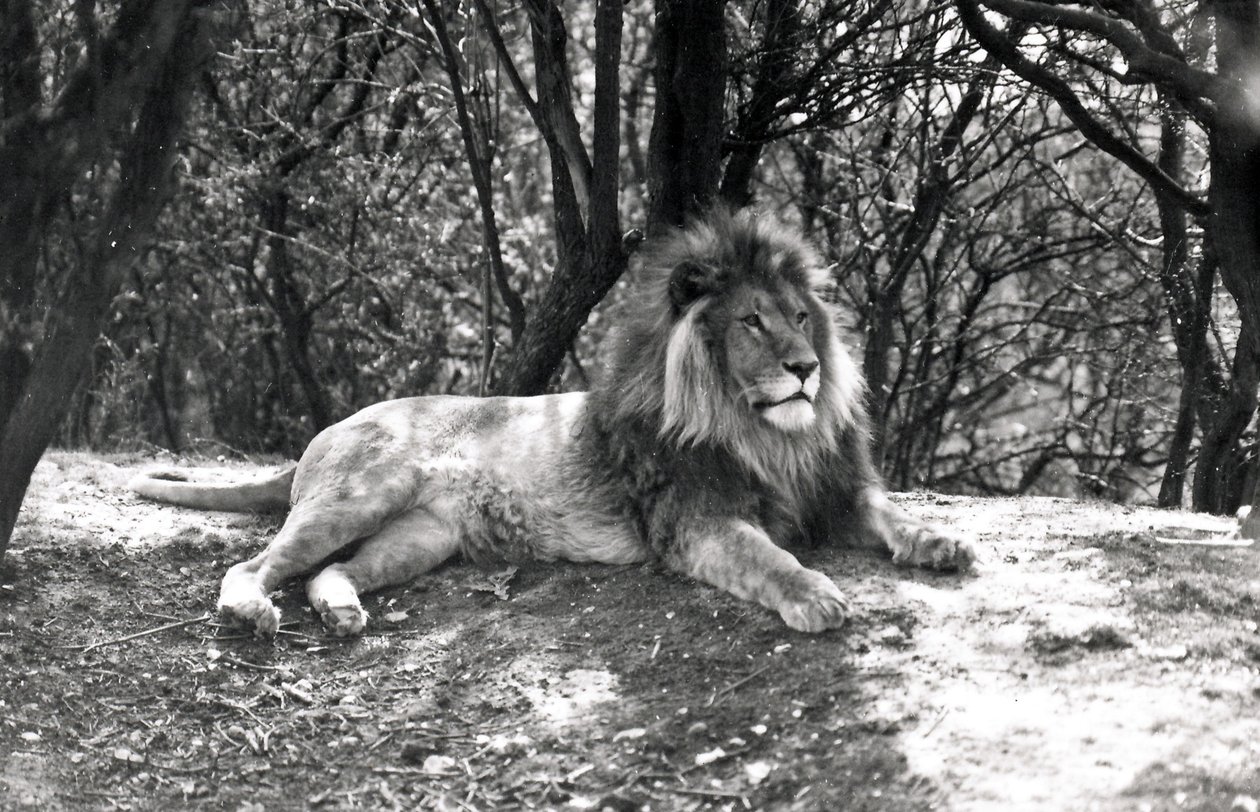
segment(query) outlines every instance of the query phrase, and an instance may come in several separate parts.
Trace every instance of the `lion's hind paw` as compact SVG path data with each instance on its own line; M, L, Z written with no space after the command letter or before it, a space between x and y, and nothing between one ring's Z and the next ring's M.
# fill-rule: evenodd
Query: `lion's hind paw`
M280 619L280 611L266 597L234 603L219 602L218 611L225 623L252 631L255 637L263 639L273 638L279 629Z
M349 637L359 635L365 627L369 614L359 605L331 606L326 605L320 610L321 618L327 630L333 635L339 637Z

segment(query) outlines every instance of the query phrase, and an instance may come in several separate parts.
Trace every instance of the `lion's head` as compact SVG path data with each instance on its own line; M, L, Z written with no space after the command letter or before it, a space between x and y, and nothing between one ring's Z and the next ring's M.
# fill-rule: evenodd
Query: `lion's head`
M839 433L859 418L863 384L858 370L838 340L832 314L818 293L828 280L817 256L800 237L768 217L719 209L648 246L644 259L640 293L631 305L630 318L618 341L611 385L616 390L615 408L625 416L655 422L659 435L680 444L708 443L729 448L755 469L764 470L792 464L793 448L810 450L806 458L834 445Z

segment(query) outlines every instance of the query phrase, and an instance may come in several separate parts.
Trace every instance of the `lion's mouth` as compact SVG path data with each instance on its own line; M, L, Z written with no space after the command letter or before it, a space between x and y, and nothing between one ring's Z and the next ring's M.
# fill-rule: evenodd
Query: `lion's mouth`
M795 401L804 401L807 403L812 403L811 398L803 391L799 391L781 400L775 401L768 401L755 404L755 408L763 411L768 409L777 407Z

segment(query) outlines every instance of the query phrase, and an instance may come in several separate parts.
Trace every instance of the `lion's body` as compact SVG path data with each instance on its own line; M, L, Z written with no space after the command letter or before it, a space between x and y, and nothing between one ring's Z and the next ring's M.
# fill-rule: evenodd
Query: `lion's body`
M829 578L805 568L780 546L796 541L823 543L840 538L890 549L896 561L943 568L966 567L974 556L969 546L907 518L888 503L871 462L860 375L837 337L831 314L816 294L818 261L797 237L753 217L719 212L664 241L647 259L638 296L614 338L609 369L595 392L519 398L412 397L371 406L317 435L294 470L251 485L209 486L153 476L138 478L131 487L145 496L199 507L249 509L272 503L287 484L292 507L284 528L265 552L227 572L219 608L262 634L274 634L279 616L266 594L282 580L306 571L351 541L367 540L351 560L325 568L307 587L310 599L336 634L358 633L366 620L357 593L413 578L458 552L476 559L534 559L626 563L658 557L674 569L775 609L794 628L815 631L842 623L845 601Z
M588 484L588 466L580 441L588 400L585 392L521 398L419 397L386 402L369 407L322 433L313 441L295 471L292 496L295 503L351 501L385 522L412 509L434 513L454 531L461 552L473 560L566 560L622 563L642 560L648 556L627 515L618 512Z

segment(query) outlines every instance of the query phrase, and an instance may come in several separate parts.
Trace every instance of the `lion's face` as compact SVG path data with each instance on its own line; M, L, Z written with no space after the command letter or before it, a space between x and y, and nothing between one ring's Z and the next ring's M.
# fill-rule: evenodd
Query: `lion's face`
M811 425L815 418L814 401L818 394L821 380L819 359L812 343L812 321L816 307L809 297L784 285L772 290L761 285L744 284L736 287L711 306L710 327L714 336L721 336L728 374L741 402L769 424L788 432L799 431Z
M831 448L861 414L862 377L838 339L831 311L818 294L831 283L815 252L796 234L767 219L719 210L683 229L660 238L643 260L644 283L632 317L624 325L614 356L613 373L626 397L606 401L616 418L656 421L658 435L682 447L697 442L730 450L748 466L769 476L784 465L804 472L823 449Z

